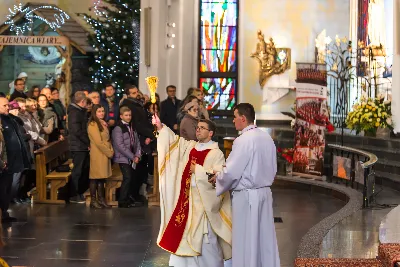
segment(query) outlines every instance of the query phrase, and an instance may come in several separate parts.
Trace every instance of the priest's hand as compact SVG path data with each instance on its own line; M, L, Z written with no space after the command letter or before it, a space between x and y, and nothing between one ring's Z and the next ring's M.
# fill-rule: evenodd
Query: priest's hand
M215 187L216 187L216 174L215 172L211 175L209 175L208 183L209 182L210 183Z
M161 130L163 126L158 116L156 114L152 116L152 124L156 126L157 130L159 131Z

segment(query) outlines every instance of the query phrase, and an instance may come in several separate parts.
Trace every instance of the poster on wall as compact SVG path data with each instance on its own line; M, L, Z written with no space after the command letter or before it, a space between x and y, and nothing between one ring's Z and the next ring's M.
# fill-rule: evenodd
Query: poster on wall
M362 165L362 162L358 161L355 164L355 181L360 184L363 185L364 185L364 169Z
M338 156L334 156L333 161L333 176L339 178L347 180L350 180L351 168L351 159L349 158L342 157Z
M325 137L325 131L326 125L329 120L329 114L327 104L327 90L326 86L303 83L299 83L296 89L296 111L295 134L295 148L293 166L293 172L301 176L322 176L324 163Z

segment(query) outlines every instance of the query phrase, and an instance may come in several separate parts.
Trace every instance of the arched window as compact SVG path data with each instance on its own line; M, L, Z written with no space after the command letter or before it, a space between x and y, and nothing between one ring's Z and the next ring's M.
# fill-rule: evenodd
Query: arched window
M199 67L199 87L204 91L208 109L227 110L232 110L237 101L238 69L238 39L238 0L200 0L200 8Z

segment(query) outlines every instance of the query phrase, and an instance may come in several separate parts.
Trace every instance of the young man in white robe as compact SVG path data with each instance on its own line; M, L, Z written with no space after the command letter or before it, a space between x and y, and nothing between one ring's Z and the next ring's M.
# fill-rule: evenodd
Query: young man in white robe
M224 267L224 260L230 259L232 255L232 236L231 203L229 191L217 197L214 186L210 183L208 174L212 175L214 171L221 171L225 161L223 152L219 148L217 143L211 140L217 128L213 122L206 120L199 121L196 131L198 142L185 140L177 135L170 129L161 123L156 114L153 118L153 123L157 128L159 135L157 141L160 190L161 224L157 244L163 249L171 253L169 266L180 267Z
M217 195L223 195L232 190L233 239L232 262L232 267L280 267L280 262L275 230L272 203L272 194L270 188L274 180L277 168L276 155L276 149L273 141L269 134L259 129L254 125L255 117L254 107L246 102L236 106L234 110L234 123L237 130L241 131L241 135L235 139L231 152L222 171L209 180L216 183Z

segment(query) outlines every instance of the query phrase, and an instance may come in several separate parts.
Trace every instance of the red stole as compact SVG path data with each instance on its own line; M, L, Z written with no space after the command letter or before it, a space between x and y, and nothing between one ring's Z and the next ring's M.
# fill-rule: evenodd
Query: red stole
M183 236L184 231L187 223L189 211L189 199L190 193L191 175L190 170L191 162L194 161L198 164L203 166L205 159L207 155L211 149L207 149L202 151L197 151L194 147L189 154L189 159L184 169L182 177L179 197L173 213L160 241L159 246L167 251L172 253L176 253Z

